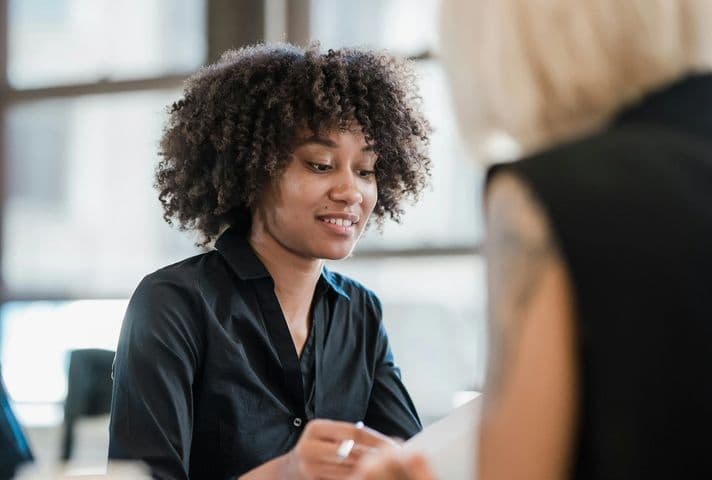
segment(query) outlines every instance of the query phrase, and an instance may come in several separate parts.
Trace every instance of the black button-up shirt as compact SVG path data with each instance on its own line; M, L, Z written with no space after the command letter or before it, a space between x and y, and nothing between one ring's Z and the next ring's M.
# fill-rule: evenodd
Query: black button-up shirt
M395 364L381 319L381 305L375 294L356 282L324 269L317 284L312 305L312 329L299 358L275 294L273 280L242 234L230 229L216 242L216 250L184 260L147 276L134 291L124 320L115 361L109 456L116 459L139 459L148 463L157 478L233 478L292 449L308 419L325 418L353 422L359 421L387 435L408 438L421 429L420 422Z

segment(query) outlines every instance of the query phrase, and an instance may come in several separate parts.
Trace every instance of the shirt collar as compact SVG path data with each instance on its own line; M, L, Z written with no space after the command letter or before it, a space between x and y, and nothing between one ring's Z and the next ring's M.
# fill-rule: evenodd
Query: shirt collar
M229 228L219 237L215 244L215 248L223 257L241 280L250 280L271 277L269 273L252 248L247 240L246 235L238 230ZM324 265L317 287L317 293L322 293L327 289L331 290L349 300L349 296L342 288L339 281L339 277L330 271Z
M345 299L350 300L349 295L343 290L338 281L338 277L329 270L323 265L321 275L320 282L324 282L331 290L340 295L344 297Z
M225 259L241 280L250 280L267 277L270 277L269 273L257 256L248 242L245 234L234 228L229 228L219 237L215 244L215 248Z

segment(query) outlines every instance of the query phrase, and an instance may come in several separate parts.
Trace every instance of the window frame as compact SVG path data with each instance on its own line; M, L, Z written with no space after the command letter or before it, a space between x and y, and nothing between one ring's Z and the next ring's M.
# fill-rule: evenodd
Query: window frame
M206 17L207 53L202 63L214 61L224 49L261 41L278 41L283 40L305 46L310 40L311 0L206 0ZM5 121L8 109L19 104L51 99L74 98L86 95L100 95L130 92L139 92L161 89L180 88L192 71L179 74L171 74L127 80L105 80L88 83L76 83L37 88L19 89L11 86L7 80L8 43L8 0L0 0L0 142L5 145L6 126ZM474 255L481 255L481 242L477 241L472 244L388 249L376 248L359 249L354 255L354 259L390 258ZM99 297L91 294L82 295L64 294L55 291L9 292L5 285L3 263L4 244L0 241L0 304L11 301L67 300L94 299ZM4 213L8 191L6 184L7 160L4 147L0 152L0 216ZM434 56L429 50L410 57L414 62L433 60ZM0 220L0 239L3 238L4 223ZM100 298L125 298L125 295L117 295Z

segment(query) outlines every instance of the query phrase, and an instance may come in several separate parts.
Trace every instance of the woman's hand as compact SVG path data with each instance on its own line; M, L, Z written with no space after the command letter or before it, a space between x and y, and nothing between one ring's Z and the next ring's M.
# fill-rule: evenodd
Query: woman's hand
M296 446L286 456L284 478L303 480L338 480L347 478L354 473L355 468L366 453L382 450L400 448L395 441L376 431L363 426L344 422L317 419L309 422L306 426ZM353 440L352 448L348 448L351 444L348 440Z
M392 450L380 455L372 455L365 459L358 467L350 480L434 480L434 476L423 457L417 454L405 454L401 451L396 450Z

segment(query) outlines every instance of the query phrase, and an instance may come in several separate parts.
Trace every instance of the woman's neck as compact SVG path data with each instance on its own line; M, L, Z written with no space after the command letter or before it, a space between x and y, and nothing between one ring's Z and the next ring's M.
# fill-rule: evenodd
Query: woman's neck
M273 279L276 293L286 319L290 323L294 321L302 321L307 316L317 282L321 273L323 263L322 259L305 258L291 251L279 242L258 223L253 225L248 236L249 243Z

